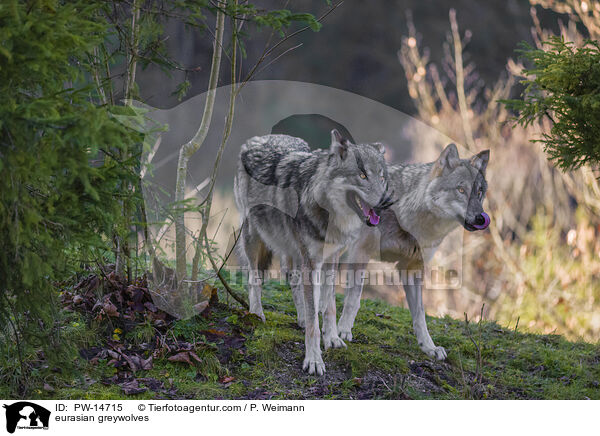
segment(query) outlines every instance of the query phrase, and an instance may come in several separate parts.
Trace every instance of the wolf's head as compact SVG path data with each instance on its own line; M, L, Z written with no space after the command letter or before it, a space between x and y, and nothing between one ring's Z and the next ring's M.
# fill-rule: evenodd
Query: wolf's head
M487 184L485 174L489 158L489 150L482 151L469 159L460 159L457 148L454 144L449 144L442 152L432 166L431 175L432 179L427 189L430 208L442 219L455 219L468 231L482 230L488 227L490 220L489 216L484 212L482 204L487 190Z
M342 137L337 130L332 130L328 164L330 185L328 191L330 197L337 196L332 202L334 207L342 209L335 212L345 215L355 216L369 226L375 226L379 224L381 211L389 207L392 203L392 193L389 189L387 169L384 158L385 149L381 143L363 144L353 144L347 139Z

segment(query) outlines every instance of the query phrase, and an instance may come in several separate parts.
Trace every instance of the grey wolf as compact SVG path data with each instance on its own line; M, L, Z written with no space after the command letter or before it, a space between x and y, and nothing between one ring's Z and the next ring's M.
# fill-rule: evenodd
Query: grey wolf
M241 231L237 246L240 260L249 269L248 286L250 311L265 319L261 302L261 282L260 271L267 269L274 254L290 260L294 265L298 265L303 277L310 277L297 290L295 298L303 309L305 324L305 357L302 368L312 374L322 375L325 370L320 347L319 311L323 314L323 339L325 348L346 346L337 331L334 288L322 286L320 278L337 264L339 253L359 235L362 230L379 224L381 213L391 202L387 170L381 144L353 144L333 129L329 150L310 150L307 143L301 139L285 135L269 135L252 138L242 145L234 185L234 195L242 220Z
M388 169L391 184L397 200L389 209L382 211L380 224L377 229L365 228L348 249L346 261L339 268L355 271L365 269L369 260L377 258L383 261L395 263L395 267L401 271L413 271L417 273L400 275L413 322L413 327L419 347L429 356L439 360L444 360L448 356L444 348L435 345L428 331L422 297L422 281L424 264L429 261L443 240L452 230L461 225L468 231L484 230L489 224L490 219L481 206L487 190L485 175L489 157L489 150L482 151L469 159L461 159L455 144L449 144L441 153L436 161L422 164L390 165ZM338 323L338 332L343 340L352 341L352 329L360 304L363 282L359 281L346 290L343 312Z

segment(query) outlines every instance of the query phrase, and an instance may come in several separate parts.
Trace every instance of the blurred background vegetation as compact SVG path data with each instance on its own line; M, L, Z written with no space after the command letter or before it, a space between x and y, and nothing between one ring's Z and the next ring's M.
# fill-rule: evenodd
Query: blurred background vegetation
M139 192L140 136L114 120L120 115L135 115L126 104L132 97L154 107L167 108L208 89L216 12L221 8L227 16L226 34L242 21L250 23L237 31L238 77L305 81L348 90L409 113L473 151L491 148L486 209L493 218L489 233L466 234L463 286L460 290L425 292L428 313L477 319L485 302L483 315L510 326L597 342L600 337L600 192L598 162L591 161L559 171L538 140L553 129L550 118L532 116L525 125L517 123L520 105L508 107L500 101L518 99L531 77L531 59L519 58L516 50L522 40L540 50L554 34L580 48L588 39L599 40L600 1L509 0L505 2L480 2L473 0L420 1L406 0L367 2L347 0L340 4L321 0L239 2L245 9L210 1L152 1L71 2L41 1L0 1L0 73L3 101L0 107L1 242L5 250L0 256L0 320L2 324L2 382L16 384L25 393L24 375L32 373L65 343L65 315L58 309L58 290L101 265L112 264L111 271L131 282L148 269L148 259L143 255L145 216ZM404 304L397 288L370 292L395 304ZM413 160L429 160L437 151L424 144ZM264 48L284 39L279 51L263 60ZM221 68L218 85L231 84L231 69ZM231 58L232 38L223 44L225 66ZM216 191L214 202L231 202ZM310 30L285 38L306 26Z
M455 10L451 10L449 16L450 33L446 41L446 56L438 62L429 59L420 41L418 23L409 26L408 35L403 39L400 60L405 70L409 93L420 118L463 144L473 152L486 148L491 148L491 159L487 177L490 187L487 198L488 207L494 220L486 236L466 234L463 289L440 296L430 294L430 308L442 307L457 315L465 311L476 317L477 308L485 304L485 315L498 320L505 325L524 326L533 331L564 334L571 338L582 337L595 343L600 336L600 265L598 160L559 172L545 152L544 134L553 128L550 117L532 118L530 123L516 125L513 115L499 100L507 100L514 92L517 81L528 85L532 79L516 57L511 55L495 80L482 80L476 65L464 60L478 34L460 27ZM532 48L549 50L544 43L556 35L577 47L585 45L587 37L597 41L600 4L574 1L534 1L530 11ZM546 28L539 18L539 7L565 15L558 20L559 28L556 32Z
M492 149L488 173L489 189L486 208L494 219L489 233L465 234L465 250L463 262L463 287L459 290L426 292L426 306L429 314L478 318L484 305L484 316L508 325L546 333L554 332L595 342L600 338L600 218L600 191L597 166L592 162L571 171L558 170L545 151L543 143L533 142L553 127L549 119L535 119L525 127L516 124L516 112L499 101L518 98L526 86L524 69L532 64L517 51L522 41L539 50L555 35L581 48L588 37L597 41L600 9L598 2L562 1L520 1L494 2L454 1L422 2L408 1L372 2L346 1L327 17L319 33L304 33L289 46L302 45L281 58L257 75L256 79L280 79L306 81L344 89L376 100L413 115L458 142L474 153L487 148ZM170 49L183 59L205 64L210 54L207 40L186 39L175 24L167 28L179 37L168 42ZM160 72L149 69L140 78L141 93L146 100L161 107L176 105L178 100L153 84L159 82ZM402 290L377 287L366 291L368 296L375 296L396 304L405 304ZM186 77L191 82L189 96L202 91L206 84L207 71L198 71ZM413 161L431 160L440 150L431 148L425 136ZM249 53L258 52L266 35L259 33L245 46ZM234 203L227 196L218 198L218 210L230 209ZM306 9L318 15L321 1L306 1ZM229 79L223 76L220 83L227 84Z

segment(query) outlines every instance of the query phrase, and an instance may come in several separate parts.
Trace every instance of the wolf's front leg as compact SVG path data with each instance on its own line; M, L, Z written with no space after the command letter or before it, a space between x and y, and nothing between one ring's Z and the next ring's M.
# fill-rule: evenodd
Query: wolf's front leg
M306 324L305 319L304 293L302 272L300 269L301 265L294 261L292 265L292 268L287 271L287 280L290 286L294 303L297 313L297 323L299 327L304 328Z
M343 340L352 341L352 329L360 306L360 302L364 281L363 274L359 273L366 270L367 263L348 263L346 268L342 271L352 275L350 285L345 291L344 305L342 314L338 324L338 331L340 336ZM359 274L355 274L358 270Z
M317 268L308 270L304 267L303 272L307 273L311 280L307 280L303 287L304 291L305 320L306 324L305 331L305 357L302 368L310 374L323 375L325 371L325 366L322 358L320 346L319 312L320 294L320 283L312 276L313 272L320 272L321 264Z
M336 321L336 311L335 288L335 275L338 263L336 258L332 263L327 265L324 276L322 277L323 283L323 291L325 295L322 295L323 309L323 339L325 349L346 347L346 345L342 339L338 336Z
M260 271L251 269L249 272L248 282L249 300L249 312L258 315L264 322L266 320L263 310L261 298L262 290L262 279Z
M421 278L411 274L402 274L403 280L403 285L407 299L413 322L413 328L417 338L418 345L425 354L438 360L444 360L447 356L445 349L435 345L428 331L422 297L422 282ZM421 271L421 277L423 273Z

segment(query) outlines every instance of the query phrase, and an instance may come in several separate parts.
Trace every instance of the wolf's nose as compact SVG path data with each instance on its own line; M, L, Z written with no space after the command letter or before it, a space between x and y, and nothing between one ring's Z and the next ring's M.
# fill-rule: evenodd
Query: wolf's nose
M473 226L478 230L482 230L486 229L489 225L491 221L489 216L484 212L482 212L482 213L476 216L474 222Z

